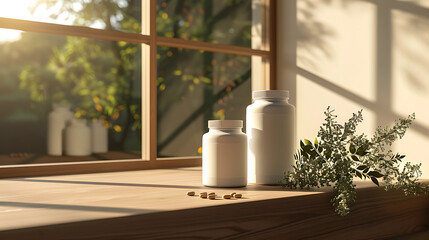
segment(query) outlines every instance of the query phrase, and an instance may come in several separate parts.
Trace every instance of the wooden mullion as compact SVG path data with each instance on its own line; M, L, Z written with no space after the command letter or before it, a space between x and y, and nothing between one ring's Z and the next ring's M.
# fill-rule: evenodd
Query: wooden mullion
M141 45L141 60L142 58L141 73L142 78L141 81L141 120L142 124L141 131L141 152L143 160L150 160L151 156L150 155L150 145L151 137L150 128L151 120L149 116L151 115L151 109L150 86L150 45ZM142 0L142 6L141 10L142 20L142 34L146 35L150 35L150 11L148 10L150 5L150 0Z
M136 33L129 33L111 30L96 29L88 27L76 26L63 25L59 24L47 23L33 21L14 19L0 17L0 28L12 29L16 30L34 32L49 34L55 34L60 35L82 37L105 40L116 41L123 41L131 43L149 43L149 36Z
M269 51L254 49L250 48L230 45L213 43L200 41L188 40L177 38L172 38L157 36L157 45L170 47L181 48L196 50L201 50L205 51L222 53L239 55L248 56L259 56L265 58L271 57Z
M157 73L157 61L156 56L157 52L156 35L156 1L148 0L142 0L142 34L149 35L149 46L142 46L142 157L144 160L148 160L152 162L156 161L157 155L157 91L156 87Z
M157 79L157 57L156 59L157 51L157 43L156 20L156 9L157 1L150 0L150 4L149 8L150 14L150 71L150 161L153 162L157 160L157 83L156 85Z
M164 46L189 49L240 55L249 56L259 56L265 58L270 58L270 52L265 50L254 49L246 47L237 46L198 41L188 40L177 38L169 38L156 35L156 22L153 27L153 36L151 31L143 32L143 34L133 33L128 33L119 31L98 29L88 27L64 25L51 23L47 23L32 21L6 18L0 17L0 28L12 29L24 31L71 36L84 37L104 40L117 41L123 41L131 43L143 43L148 44L152 41L160 46ZM156 21L156 2L154 3L155 11L155 16L153 21Z

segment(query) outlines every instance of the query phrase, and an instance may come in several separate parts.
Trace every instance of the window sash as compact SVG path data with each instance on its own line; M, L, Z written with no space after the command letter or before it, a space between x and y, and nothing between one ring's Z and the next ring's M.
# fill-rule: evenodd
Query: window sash
M276 56L275 52L276 40L275 29L276 15L275 0L253 0L252 7L252 31L256 30L261 34L252 34L252 48L206 42L163 37L156 34L156 1L142 0L142 34L98 29L86 27L65 25L7 18L0 17L0 28L14 29L24 31L107 40L142 44L142 148L141 159L121 160L111 160L87 162L38 164L0 166L0 178L39 176L103 172L184 167L201 166L201 156L189 157L157 158L157 92L156 88L157 72L157 62L156 55L158 46L163 46L246 56L252 56L252 90L269 89L276 89Z

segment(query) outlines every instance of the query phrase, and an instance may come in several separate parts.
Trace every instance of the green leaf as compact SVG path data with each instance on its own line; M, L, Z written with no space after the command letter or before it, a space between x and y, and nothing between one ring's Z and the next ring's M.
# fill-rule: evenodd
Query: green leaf
M317 155L316 151L315 151L311 149L308 151L308 152L312 158L315 158Z
M302 147L302 150L307 153L310 154L312 154L312 149L313 147L309 145L306 145Z
M300 142L301 149L304 149L305 146L303 142L302 141L301 139Z
M312 146L311 140L310 142L308 139L304 139L304 141L305 145L310 146Z
M356 168L359 170L363 170L368 167L365 165L361 165Z
M357 174L355 175L361 179L362 179L362 174L358 171L354 172Z
M368 175L372 177L379 178L384 176L384 175L376 171L372 171L368 172Z
M317 136L314 141L314 144L317 145L318 145L318 143Z
M366 172L367 174L370 169L369 167L367 168L362 172L366 174Z
M350 152L353 154L355 154L356 153L356 149L354 145L351 143L349 147Z
M372 182L378 186L379 186L379 182L378 182L377 178L373 177L371 177Z
M362 146L358 148L356 152L357 155L361 156L365 156L368 152L365 150L367 150L366 146Z
M359 161L359 159L356 155L352 155L351 158L355 161Z

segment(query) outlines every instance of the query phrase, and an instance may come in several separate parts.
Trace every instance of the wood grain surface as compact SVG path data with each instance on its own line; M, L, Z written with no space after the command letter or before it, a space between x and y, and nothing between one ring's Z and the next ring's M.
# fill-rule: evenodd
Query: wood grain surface
M429 223L429 196L405 197L398 191L387 192L367 182L358 182L357 202L352 207L352 213L345 217L339 217L333 211L330 201L332 194L330 189L307 191L294 191L284 190L278 186L250 185L241 189L207 188L201 186L201 168L153 170L30 178L0 180L0 239L388 239L427 230ZM233 191L243 193L244 199L225 200L219 197L215 200L210 200L187 196L186 191L214 191L220 196Z

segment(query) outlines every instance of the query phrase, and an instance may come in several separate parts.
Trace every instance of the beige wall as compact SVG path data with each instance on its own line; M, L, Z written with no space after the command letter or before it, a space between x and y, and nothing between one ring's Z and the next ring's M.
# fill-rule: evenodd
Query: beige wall
M335 109L341 121L345 121L354 112L364 109L364 122L358 131L371 135L377 126L391 124L395 119L416 112L416 120L404 138L394 145L394 150L406 155L405 162L422 163L423 177L429 179L429 157L426 151L429 145L429 1L416 0L278 0L278 88L291 90L293 104L297 106L297 135L299 139L306 138L314 139L323 120L323 112L328 105Z

